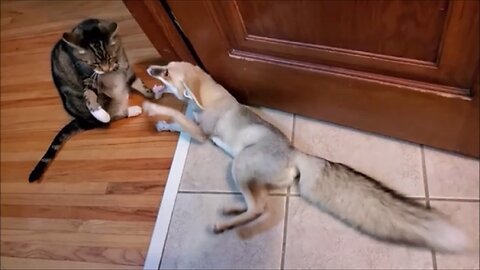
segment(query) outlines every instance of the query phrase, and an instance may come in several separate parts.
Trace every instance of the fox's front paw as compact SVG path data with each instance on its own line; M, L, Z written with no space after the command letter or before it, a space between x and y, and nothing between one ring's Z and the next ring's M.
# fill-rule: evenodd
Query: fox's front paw
M153 109L153 103L152 103L148 101L144 101L142 105L143 109L143 111L147 113L148 116L153 116L153 112L152 107Z
M128 117L134 117L140 115L142 112L142 108L139 106L132 106L128 107Z
M155 125L156 129L158 132L165 131L176 131L171 124L165 121L161 120L162 121L158 121Z
M200 112L196 111L193 111L192 115L193 117L193 121L197 124L201 123L200 122L199 120L200 118Z

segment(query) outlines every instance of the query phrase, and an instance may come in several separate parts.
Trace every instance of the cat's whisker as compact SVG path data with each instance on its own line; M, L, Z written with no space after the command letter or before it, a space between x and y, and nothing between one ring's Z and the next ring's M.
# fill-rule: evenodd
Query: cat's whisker
M94 72L91 76L92 79L96 81L97 79L98 81L98 73Z

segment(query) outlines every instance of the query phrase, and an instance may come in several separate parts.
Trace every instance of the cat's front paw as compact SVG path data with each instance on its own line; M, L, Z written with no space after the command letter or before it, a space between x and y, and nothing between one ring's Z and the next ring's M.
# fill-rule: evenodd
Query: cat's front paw
M98 120L103 123L108 123L111 121L111 117L110 116L104 109L99 106L94 110L90 111L93 116Z
M128 117L134 117L140 115L142 112L142 108L139 106L132 106L128 107Z
M140 78L136 78L134 82L131 85L131 87L142 94L147 98L151 99L155 97L155 94L153 90L146 87L144 83Z
M146 91L145 93L145 97L149 98L150 99L158 99L152 89L148 88L146 88L145 91Z

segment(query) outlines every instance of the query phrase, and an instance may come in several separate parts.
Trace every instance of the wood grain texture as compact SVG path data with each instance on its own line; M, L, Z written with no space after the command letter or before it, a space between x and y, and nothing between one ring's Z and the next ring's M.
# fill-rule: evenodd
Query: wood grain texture
M360 1L352 0L342 1L329 0L325 1L281 1L273 4L263 1L237 1L247 32L254 35L305 43L363 51L384 55L403 57L432 62L436 60L438 47L443 29L448 4L447 0L429 1L404 1L400 0L378 1Z
M143 265L178 136L172 133L159 134L154 130L153 121L145 116L118 121L106 129L98 129L78 134L68 141L46 173L41 183L29 184L27 180L29 172L41 157L56 133L69 119L62 106L60 99L51 79L49 58L51 48L64 31L68 31L76 24L87 17L98 17L117 21L126 52L138 75L146 80L146 84L152 86L155 82L146 78L144 70L147 64L164 62L163 56L157 52L121 1L1 1L1 10L1 190L1 269L141 269ZM183 106L170 97L159 102L179 109ZM140 95L132 94L132 104L139 104L144 100Z
M72 261L60 260L54 260L34 259L26 258L4 257L0 257L1 265L1 269L77 269L81 270L88 269L142 269L141 267L137 266L129 266L125 265L113 264L93 263Z
M23 257L39 259L45 259L62 260L86 262L90 262L110 264L129 265L135 265L137 266L143 264L146 253L143 248L127 248L105 247L79 246L69 246L62 243L55 244L47 243L37 243L28 241L24 242L15 242L1 241L2 256L13 257Z
M130 235L143 235L150 236L153 225L151 222L130 221L118 221L87 219L60 219L38 218L25 218L3 217L1 220L1 227L5 230L21 230L49 232L69 232L73 233L110 234L114 234L121 235L125 234Z

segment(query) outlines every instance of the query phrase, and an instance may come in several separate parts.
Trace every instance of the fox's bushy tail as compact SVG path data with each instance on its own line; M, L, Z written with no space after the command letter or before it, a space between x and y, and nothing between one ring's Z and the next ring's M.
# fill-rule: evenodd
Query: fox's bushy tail
M466 234L449 221L443 214L433 209L429 209L417 202L407 198L368 176L358 172L345 165L328 161L296 151L295 158L296 164L300 173L299 186L301 196L306 200L351 226L364 233L380 240L391 242L432 249L441 252L454 253L470 251L472 247Z
M55 137L44 155L31 172L29 178L29 182L33 182L39 180L42 176L65 142L73 135L83 130L80 126L78 122L74 119L60 130Z

